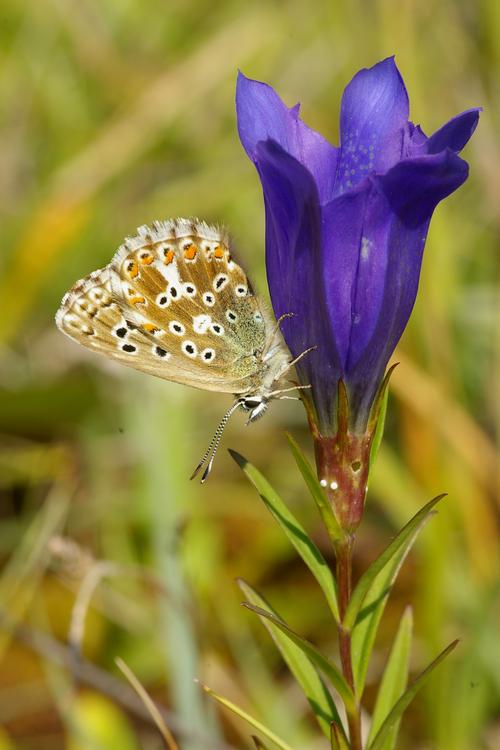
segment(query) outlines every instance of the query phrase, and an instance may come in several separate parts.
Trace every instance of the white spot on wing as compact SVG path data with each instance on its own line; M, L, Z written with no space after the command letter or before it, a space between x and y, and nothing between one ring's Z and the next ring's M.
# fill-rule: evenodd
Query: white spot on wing
M212 323L212 319L209 315L201 314L202 315L193 316L193 330L198 334L204 334Z

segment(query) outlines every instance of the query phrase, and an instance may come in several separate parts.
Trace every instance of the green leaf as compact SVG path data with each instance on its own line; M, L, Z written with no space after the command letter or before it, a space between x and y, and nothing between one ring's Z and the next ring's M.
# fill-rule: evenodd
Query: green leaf
M445 495L441 495L425 505L400 532L360 579L347 609L346 618L349 628L354 615L356 620L351 639L351 650L357 697L362 696L369 661L379 624L391 589L398 573L419 532L428 519L434 506Z
M295 678L302 688L311 707L314 712L319 723L326 736L330 737L330 724L334 721L342 726L335 704L325 684L303 649L298 646L286 635L265 618L260 618L273 639L282 656ZM238 579L238 584L245 595L249 603L267 611L277 619L282 620L266 600L245 581Z
M378 692L368 739L368 744L373 740L389 713L391 708L403 693L407 685L412 632L412 612L409 606L403 614L388 660ZM395 750L399 725L399 719L391 729L385 741L381 746L381 750Z
M317 580L323 591L336 622L340 620L335 581L331 570L318 548L308 536L304 529L285 504L281 498L258 470L237 452L230 450L231 455L248 477L259 493L266 506L277 521Z
M408 687L401 697L395 704L384 721L374 739L368 746L368 750L383 750L386 741L403 714L432 672L439 664L458 644L458 640L455 640L438 655L428 666Z
M330 730L330 741L332 750L349 750L349 746L348 742L343 733L336 724L332 722Z
M280 738L271 730L264 725L245 711L224 697L218 694L206 685L200 682L202 689L219 703L227 708L254 728L277 746L281 750L293 750L287 742Z
M252 739L257 749L258 750L268 750L268 746L264 744L264 742L254 735L252 735Z
M345 535L323 490L312 468L296 442L291 435L287 434L286 436L289 443L295 460L321 516L331 540L334 545L340 540L344 539Z
M337 691L344 702L348 713L352 713L355 709L355 698L348 684L336 665L326 657L312 644L294 631L283 621L267 610L246 602L243 605L261 617L267 619L274 626L287 636L293 643L297 645L310 660L314 664L319 668L330 681Z
M370 451L369 467L368 482L370 477L370 473L374 464L383 438L389 393L389 389L385 387L380 403L376 427Z
M407 523L388 546L363 574L353 592L343 620L343 627L347 630L352 630L364 601L377 576L396 555L410 547L415 535L415 530L419 530L427 519L434 507L446 494L441 494L430 501Z

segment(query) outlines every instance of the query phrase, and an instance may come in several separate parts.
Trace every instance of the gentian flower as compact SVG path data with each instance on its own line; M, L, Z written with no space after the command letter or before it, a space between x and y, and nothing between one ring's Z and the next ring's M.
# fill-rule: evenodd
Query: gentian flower
M409 103L405 85L392 57L356 74L343 93L340 118L340 147L334 147L299 118L299 104L289 109L270 86L238 74L236 101L239 135L244 148L256 167L263 187L266 217L266 266L271 299L276 317L291 312L295 314L282 322L282 332L293 357L313 346L317 348L299 361L296 369L301 383L312 387L304 393L315 438L335 438L343 422L349 435L369 444L373 430L373 410L389 360L407 324L416 296L424 246L432 213L439 202L459 187L468 177L468 165L457 154L469 140L477 124L480 109L472 109L457 115L429 137L408 119ZM339 411L339 382L347 400L342 415ZM349 458L350 464L359 465L353 454L362 450L357 446ZM323 478L329 485L338 485L338 465L335 479Z

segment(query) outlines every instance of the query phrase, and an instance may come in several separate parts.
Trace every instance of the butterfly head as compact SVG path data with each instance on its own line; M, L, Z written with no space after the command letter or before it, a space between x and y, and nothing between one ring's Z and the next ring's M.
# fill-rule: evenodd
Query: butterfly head
M263 416L269 405L270 397L263 394L256 393L254 394L250 394L243 396L240 400L240 405L243 410L248 413L248 424L257 420Z

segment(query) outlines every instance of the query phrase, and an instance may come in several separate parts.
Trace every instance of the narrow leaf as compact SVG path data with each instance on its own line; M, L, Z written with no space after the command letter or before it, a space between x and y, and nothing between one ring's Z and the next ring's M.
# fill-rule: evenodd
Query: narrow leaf
M343 732L341 732L336 724L332 722L331 727L330 741L332 750L349 750L348 742L345 737Z
M268 746L264 744L264 742L254 735L252 735L252 739L257 749L258 750L268 750Z
M140 681L128 666L121 658L118 657L114 660L118 667L125 676L141 700L151 717L164 741L167 750L179 750L179 746L165 722L162 715Z
M317 547L277 493L258 470L237 452L230 450L230 454L242 469L256 488L269 511L277 521L317 580L323 591L336 622L339 622L339 614L335 581L330 568Z
M330 737L330 724L334 721L341 725L341 721L334 702L327 688L310 659L299 646L292 641L289 636L284 634L267 619L261 616L261 620L273 639L287 665L304 692L309 703L320 725L326 736ZM238 584L245 595L249 603L266 611L277 619L282 620L264 598L247 583L238 578Z
M242 605L256 613L260 617L268 620L302 650L305 655L319 668L330 681L338 692L344 702L346 709L349 713L354 711L355 707L355 701L354 696L349 686L337 666L321 653L315 646L291 629L286 623L263 608L262 608L246 602Z
M294 458L301 473L306 483L310 493L317 507L330 538L334 545L338 541L343 539L345 535L339 524L332 507L327 498L311 466L296 442L291 435L287 434L286 436L291 448Z
M383 438L389 393L389 389L385 387L380 403L375 432L370 450L369 471L368 481L369 481L370 473L374 464Z
M358 615L351 639L351 651L357 698L362 697L370 657L382 615L394 582L403 563L422 527L427 521L430 516L423 516L417 525L413 526L411 534L399 548L389 561L385 564L372 581L363 603L363 608Z
M200 682L202 689L219 703L227 708L239 717L245 721L269 740L273 742L281 750L293 750L287 742L277 736L275 733L245 711L224 697L216 693L206 685Z
M402 617L388 660L378 692L368 739L368 744L373 740L389 713L391 708L403 693L407 685L412 632L412 613L411 608L407 608ZM394 750L399 726L399 719L393 726L380 750Z
M352 629L365 598L374 580L379 573L400 550L404 550L406 545L410 545L416 528L421 528L422 524L428 517L434 507L446 494L441 494L430 501L408 522L376 560L369 567L360 579L352 595L342 624L347 631Z
M401 697L395 704L380 728L374 739L368 746L368 750L383 750L385 741L389 736L394 727L399 721L403 714L432 672L447 655L452 652L458 643L456 639L438 655L428 666L408 687Z

